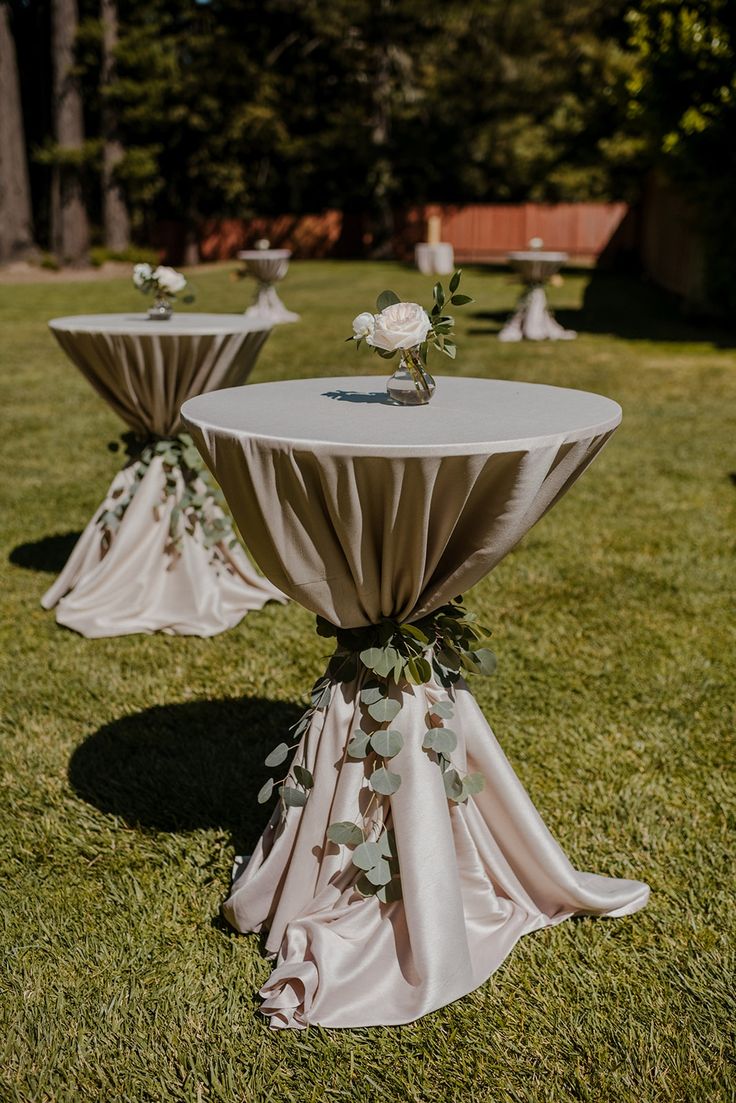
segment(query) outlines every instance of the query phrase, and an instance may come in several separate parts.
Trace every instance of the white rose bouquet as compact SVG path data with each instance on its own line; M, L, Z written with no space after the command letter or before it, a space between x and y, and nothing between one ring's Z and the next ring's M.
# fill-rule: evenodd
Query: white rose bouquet
M171 267L161 266L154 268L149 263L139 263L134 266L133 273L133 284L144 294L153 295L155 300L170 311L170 304L188 287L188 282L185 276ZM194 295L190 293L181 299L185 302L194 302Z
M425 368L430 345L453 360L456 355L456 344L452 338L454 323L453 317L443 312L448 303L457 306L473 302L471 297L458 293L462 270L458 270L451 276L447 297L441 283L434 284L433 293L433 305L430 313L417 303L401 301L394 291L386 290L379 295L376 303L377 313L363 312L353 320L353 335L346 340L355 341L358 348L363 341L384 359L390 359L400 352L403 368L408 372L416 388L416 394L402 400L412 404L428 402L434 390L434 382Z

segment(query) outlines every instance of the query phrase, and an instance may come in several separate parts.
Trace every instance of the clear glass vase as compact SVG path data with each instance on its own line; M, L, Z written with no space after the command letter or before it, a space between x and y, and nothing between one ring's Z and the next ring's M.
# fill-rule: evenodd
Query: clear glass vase
M387 382L387 393L392 402L400 405L409 406L423 405L429 403L436 388L435 381L427 369L421 353L420 345L413 348L402 351L400 363L397 369Z
M148 319L156 321L161 321L170 319L173 312L171 301L167 298L163 296L157 296L154 300L148 311Z

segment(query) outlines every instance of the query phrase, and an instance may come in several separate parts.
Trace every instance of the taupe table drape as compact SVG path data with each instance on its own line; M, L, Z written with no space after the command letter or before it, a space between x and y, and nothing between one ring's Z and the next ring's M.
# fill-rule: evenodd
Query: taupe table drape
M182 479L175 495L163 495L165 477L162 456L155 456L140 481L133 462L117 473L103 502L81 536L61 574L41 600L45 608L56 607L57 622L92 638L153 631L210 636L235 625L247 611L260 608L269 600L284 600L271 584L257 574L240 547L221 542L210 549L184 527L180 549L172 552L169 529L171 514L181 502ZM152 321L142 314L106 314L61 318L48 323L61 347L106 402L140 439L172 438L183 431L179 410L184 399L211 389L245 382L270 331L270 326L235 315L182 313L167 321ZM133 490L133 496L112 539L101 519ZM204 482L197 486L210 519L224 516Z
M435 609L482 578L569 488L603 447L620 421L620 408L607 398L574 390L498 381L442 377L428 407L398 408L386 404L383 378L339 378L264 384L201 396L184 404L183 417L224 491L235 516L248 521L248 543L260 567L280 590L339 627L358 627L389 617L410 621ZM282 825L276 812L248 865L240 865L224 913L239 931L268 930L267 949L276 955L276 968L262 991L263 1009L275 1026L351 1027L408 1022L471 991L498 967L521 935L581 913L627 916L645 904L649 888L640 882L577 872L552 838L509 764L464 682L453 689L457 741L452 764L484 774L485 789L462 805L448 804L439 772L421 747L428 706L448 692L435 683L402 691L402 710L395 722L405 743L391 764L403 779L399 790L383 800L382 816L394 826L404 898L389 904L358 894L349 855L325 839L328 824L353 819L366 780L364 763L346 756L346 744L361 721L358 680L334 685L327 710L316 715L306 752L315 784L304 808L290 808Z

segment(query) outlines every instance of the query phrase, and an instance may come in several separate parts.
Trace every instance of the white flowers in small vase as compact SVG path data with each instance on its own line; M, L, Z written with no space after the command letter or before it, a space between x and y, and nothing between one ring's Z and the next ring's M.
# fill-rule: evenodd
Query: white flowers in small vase
M359 346L363 341L384 359L390 359L400 352L402 364L389 382L387 390L393 401L406 405L422 405L429 401L435 389L435 382L426 367L429 345L454 360L457 346L452 338L454 319L443 311L447 303L458 306L473 302L471 297L458 293L462 270L458 270L451 276L447 298L441 283L435 284L433 291L434 303L430 313L417 303L401 301L394 291L386 290L377 297L377 313L362 312L353 319L353 335L350 339Z
M154 302L148 313L151 319L164 320L172 316L172 303L189 284L184 275L173 268L161 265L154 268L149 263L139 263L133 267L133 283L143 294L154 295ZM192 302L194 298L193 293L181 298L185 302Z

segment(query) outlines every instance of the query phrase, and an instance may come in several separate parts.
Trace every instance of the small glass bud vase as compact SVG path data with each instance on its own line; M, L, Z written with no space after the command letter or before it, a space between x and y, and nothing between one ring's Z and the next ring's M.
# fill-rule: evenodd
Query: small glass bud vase
M415 406L428 404L437 387L435 381L427 369L422 356L420 345L413 348L402 350L400 363L397 369L387 382L387 393L392 402L405 406Z
M148 311L148 319L155 321L162 321L170 319L173 312L170 300L164 297L158 296L154 300Z

